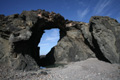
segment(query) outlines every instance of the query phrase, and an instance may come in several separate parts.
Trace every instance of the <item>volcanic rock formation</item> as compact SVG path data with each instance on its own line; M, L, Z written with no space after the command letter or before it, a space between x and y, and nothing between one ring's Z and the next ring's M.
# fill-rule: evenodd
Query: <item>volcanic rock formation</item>
M24 11L20 14L16 14L8 16L0 15L0 64L6 64L10 66L14 69L21 70L34 70L39 69L39 66L45 66L56 63L66 63L70 62L77 61L85 60L92 57L92 58L96 57L100 60L102 60L111 63L120 63L119 59L120 51L120 23L116 22L118 21L109 17L95 16L90 19L89 23L65 20L60 14L57 14L53 12L48 12L40 9L35 11L34 10L30 11ZM60 40L59 40L57 45L51 49L51 50L44 58L40 58L39 55L39 49L38 44L44 32L44 30L49 29L53 29L51 28L56 28L60 29Z

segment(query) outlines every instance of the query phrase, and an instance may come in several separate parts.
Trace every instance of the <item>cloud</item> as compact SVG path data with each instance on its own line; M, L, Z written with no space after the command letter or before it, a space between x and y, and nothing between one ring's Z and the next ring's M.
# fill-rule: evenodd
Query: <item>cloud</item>
M43 44L38 44L38 47L41 47L39 46L44 47L49 46L49 43L41 43Z
M82 19L81 20L88 14L89 10L89 8L84 9L86 10L78 10L77 12L78 16Z
M59 34L57 30L58 29L53 29L53 30L51 34L52 35L47 36L45 40L48 41L53 41L51 42L58 40L59 38Z
M51 35L52 36L54 37L59 36L59 32L58 29L53 29L53 31Z
M58 39L58 37L48 37L47 36L46 41L54 41Z
M97 15L103 13L107 10L107 6L110 5L111 1L112 0L99 0L99 1L95 7L94 10L94 14Z
M57 29L53 29L49 30L46 30L45 33L46 33L43 37L42 39L41 37L41 40L39 44L38 45L38 46L43 47L47 47L57 43L57 42L59 38L59 30Z
M41 46L48 46L50 44L46 43L42 43L44 44L41 44Z

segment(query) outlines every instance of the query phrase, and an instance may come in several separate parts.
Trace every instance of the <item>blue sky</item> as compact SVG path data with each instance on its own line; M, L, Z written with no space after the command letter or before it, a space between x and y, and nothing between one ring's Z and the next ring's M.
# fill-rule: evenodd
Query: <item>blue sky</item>
M67 19L76 21L89 22L90 17L93 16L109 16L116 19L120 22L120 0L0 0L0 14L11 15L11 14L20 13L24 10L30 10L45 9L47 11L51 11L49 12L53 11L57 13L59 13ZM56 42L53 42L51 44L50 40L47 41L47 37L48 39L47 34L43 34L46 36L41 38L43 39L40 41L45 41L47 42L41 42L41 43L43 47L45 47L47 48L43 50L47 52L48 52L47 49L51 47L49 46L56 45ZM47 33L52 37L53 35L51 34L55 31L58 34L57 32L59 32L58 30L52 30L50 31L44 31ZM57 38L59 36L57 35L56 35ZM44 46L42 43L45 43ZM53 37L54 40L55 41L57 40L54 39ZM52 38L51 39L52 41ZM46 46L47 44L47 47Z
M37 45L40 46L41 51L40 49L40 55L44 55L48 53L51 49L53 47L57 44L57 42L59 39L59 29L53 29L49 30L45 30L45 32L42 37L40 43Z

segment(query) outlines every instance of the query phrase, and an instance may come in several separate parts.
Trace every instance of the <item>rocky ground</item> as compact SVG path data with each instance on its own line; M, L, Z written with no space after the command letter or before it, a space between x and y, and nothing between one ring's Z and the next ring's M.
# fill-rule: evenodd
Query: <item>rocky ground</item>
M0 80L120 80L120 65L116 64L112 64L97 60L96 58L91 58L84 61L76 62L69 63L68 65L66 65L53 68L47 68L36 71L27 71L29 72L23 71L25 72L21 71L11 71L13 70L4 66L1 66L0 69Z

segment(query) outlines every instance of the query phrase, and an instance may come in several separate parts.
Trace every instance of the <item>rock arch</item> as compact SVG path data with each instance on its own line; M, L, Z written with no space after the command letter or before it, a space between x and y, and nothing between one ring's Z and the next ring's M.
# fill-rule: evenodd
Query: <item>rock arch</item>
M12 54L18 56L16 55L22 54L23 58L22 62L19 63L22 63L23 67L26 67L27 70L27 65L29 70L29 66L32 65L30 68L31 70L33 66L33 70L35 65L35 68L39 66L38 65L41 66L41 61L39 55L39 49L38 44L44 32L44 30L49 29L56 28L60 29L60 32L64 32L63 29L64 31L65 22L64 18L61 15L57 14L56 14L52 12L51 13L39 10L35 12L34 11L26 12L21 13L23 14L21 15L25 17L24 19L27 21L25 21L28 26L29 27L27 27L19 32L17 31L12 34L14 38L12 40L10 36L10 41L11 41L15 41L11 44L14 46L14 47L12 51ZM21 65L18 65L18 67L16 66L14 67L18 68ZM32 19L31 17L32 14ZM18 40L16 41L13 40ZM37 13L39 14L36 14ZM37 64L36 63L37 61Z
M5 62L9 65L13 67L11 68L22 70L32 70L39 69L39 66L43 65L47 65L55 63L66 63L74 61L79 61L84 60L89 58L93 58L97 57L94 55L102 55L99 59L104 60L111 62L112 63L118 63L119 61L119 57L118 59L120 52L119 47L120 45L118 44L120 40L118 33L119 34L120 33L119 28L119 23L115 20L108 17L102 17L96 16L91 18L89 23L65 20L60 14L57 14L53 12L50 13L46 11L40 9L35 11L34 10L30 11L23 11L20 15L16 14L8 16L0 15L0 22L1 20L0 27L0 63L4 63ZM51 28L56 28L60 29L60 39L57 45L54 47L52 49L44 59L40 60L39 53L39 49L38 44L43 34L45 29L53 29ZM102 43L103 39L106 43ZM97 50L101 51L102 52L97 52ZM113 26L117 26L118 27L113 27ZM94 46L97 44L97 47ZM112 36L112 38L109 37ZM103 35L105 36L100 36ZM93 42L96 41L95 43ZM43 62L41 61L44 60Z

